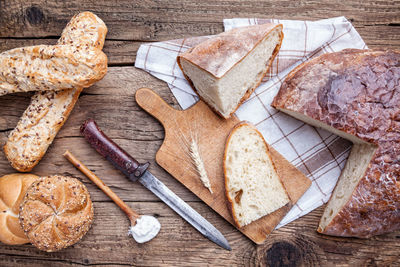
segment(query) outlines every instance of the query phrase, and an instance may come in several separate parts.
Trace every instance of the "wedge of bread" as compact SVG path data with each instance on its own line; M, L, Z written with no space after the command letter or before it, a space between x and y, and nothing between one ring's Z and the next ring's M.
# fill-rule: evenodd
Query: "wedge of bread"
M224 118L228 118L253 92L267 72L279 50L283 39L282 25L270 24L264 24L238 28L222 33L203 42L181 54L177 57L177 62L186 78L200 97L215 111Z
M232 215L235 222L238 227L242 227L288 204L290 200L284 187L282 184L270 155L268 146L260 132L255 127L248 123L239 123L232 131L227 140L224 156L224 169L226 194Z
M4 148L5 153L12 166L18 171L27 172L33 169L40 161L53 141L58 132L66 121L77 101L82 88L76 88L57 91L42 91L36 92L32 99L30 104L22 116L16 127L10 134ZM107 28L104 22L94 14L90 12L83 12L74 16L67 25L64 30L58 44L78 47L89 50L93 48L102 49L104 44Z

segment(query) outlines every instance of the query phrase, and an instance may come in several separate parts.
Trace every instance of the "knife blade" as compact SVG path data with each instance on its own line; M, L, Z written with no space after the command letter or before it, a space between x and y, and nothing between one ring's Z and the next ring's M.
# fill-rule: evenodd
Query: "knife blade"
M124 173L130 180L135 182L138 181L158 197L203 235L218 245L228 250L232 250L228 242L220 231L219 231L209 222L168 188L148 171L149 163L140 163L137 161L102 132L93 119L87 119L80 128L81 133L93 148L114 165L118 169Z

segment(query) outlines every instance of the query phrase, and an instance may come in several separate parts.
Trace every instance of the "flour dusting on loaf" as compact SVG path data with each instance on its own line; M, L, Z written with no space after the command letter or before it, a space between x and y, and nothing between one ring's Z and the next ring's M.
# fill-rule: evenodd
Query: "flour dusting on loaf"
M267 72L279 50L283 39L282 25L270 24L263 24L237 28L217 35L201 43L178 56L177 61L185 76L196 92L211 108L224 118L228 118L252 93L259 84Z
M261 134L255 127L247 123L241 123L233 129L227 140L224 156L224 169L226 194L234 221L238 227L242 227L288 204L289 198L277 172L271 157L268 146Z
M276 108L310 124L327 130L352 141L354 145L334 191L321 219L318 231L325 234L340 236L350 236L366 238L375 235L386 233L400 229L400 113L400 51L389 51L347 49L340 52L325 54L299 66L287 76L272 104Z

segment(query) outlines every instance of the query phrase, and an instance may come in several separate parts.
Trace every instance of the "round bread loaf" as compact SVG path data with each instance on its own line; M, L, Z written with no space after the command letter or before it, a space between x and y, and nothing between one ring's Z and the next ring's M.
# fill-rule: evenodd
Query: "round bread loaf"
M30 242L39 249L44 251L51 252L59 250L74 244L80 240L88 231L92 223L94 214L93 207L88 190L78 179L57 175L41 177L29 187L20 207L19 217L21 225Z
M21 227L19 221L19 210L20 204L25 195L27 189L35 180L39 178L38 176L30 174L12 174L6 175L0 178L0 241L9 245L16 245L29 243L29 241Z

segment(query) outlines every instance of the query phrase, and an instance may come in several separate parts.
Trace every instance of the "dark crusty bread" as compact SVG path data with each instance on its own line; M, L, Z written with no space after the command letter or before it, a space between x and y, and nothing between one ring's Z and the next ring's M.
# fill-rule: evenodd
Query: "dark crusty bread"
M185 77L199 96L203 100L215 111L222 117L227 118L250 96L266 74L280 48L283 39L282 24L263 24L237 28L217 35L204 41L181 54L177 58L177 62Z
M354 145L345 167L322 217L318 231L325 234L339 236L352 236L364 238L400 229L400 83L400 51L384 51L348 49L343 51L323 55L299 66L289 74L271 105L276 108L310 124L321 127L352 141Z
M225 188L229 206L235 223L238 227L242 227L269 214L278 209L288 204L290 200L282 183L270 154L269 148L262 135L253 125L243 122L234 127L227 139L224 156L224 164Z
M76 102L83 88L76 88L57 91L46 91L38 92L33 96L30 104L22 116L16 127L10 134L4 148L5 153L12 166L18 171L27 172L33 169L40 161L53 141L58 132L66 121ZM104 44L107 28L103 21L94 14L90 12L83 12L74 16L66 26L58 43L62 45L69 45L77 47L82 50L89 50L93 48L102 49Z
M44 251L51 252L59 250L74 244L80 240L88 231L92 223L94 214L92 202L87 188L77 179L56 175L40 178L31 184L26 193L19 210L19 221L29 241L39 249Z

